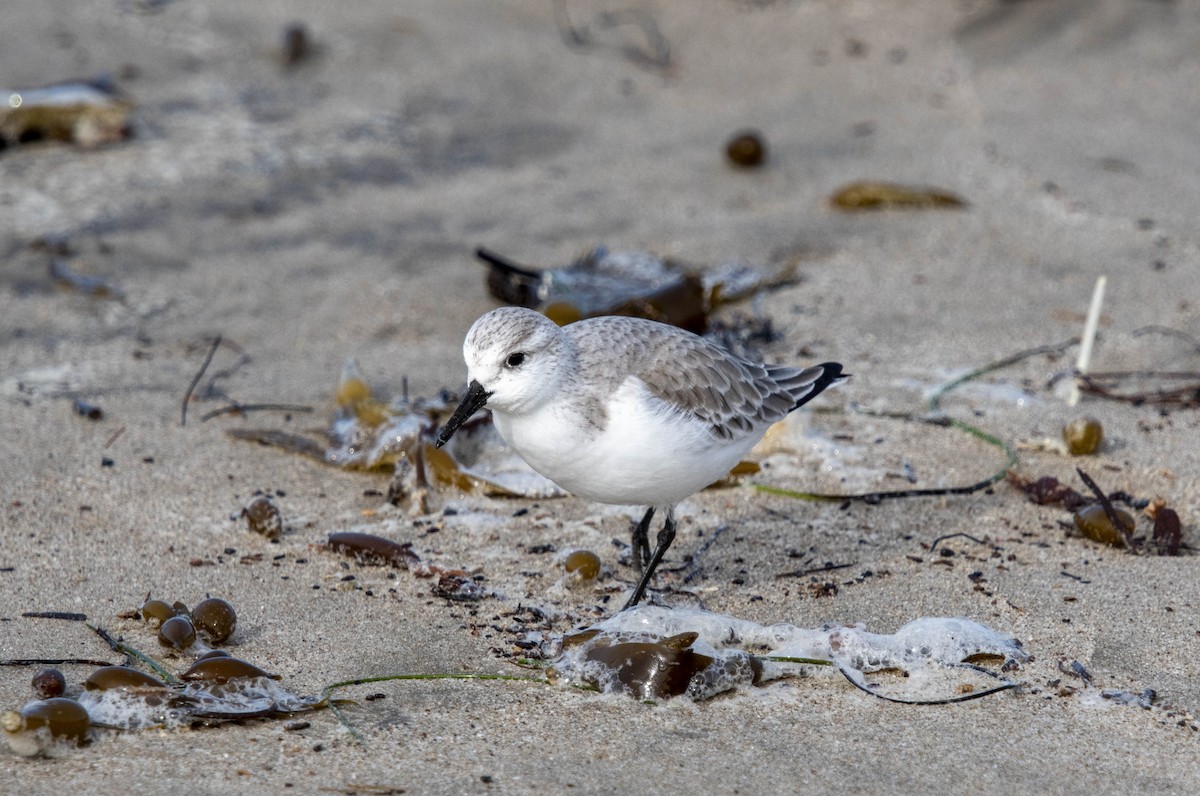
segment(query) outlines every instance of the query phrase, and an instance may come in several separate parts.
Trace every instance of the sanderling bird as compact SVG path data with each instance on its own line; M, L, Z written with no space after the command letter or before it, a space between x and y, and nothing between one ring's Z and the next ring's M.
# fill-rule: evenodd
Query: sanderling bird
M773 424L846 377L839 363L826 363L803 369L751 362L683 329L643 319L609 316L578 321L561 328L541 314L525 308L505 307L484 314L471 326L463 346L469 381L466 396L438 435L437 447L444 445L467 419L486 405L502 438L535 470L574 495L603 503L649 507L632 534L633 559L642 576L625 608L636 606L675 536L675 504L726 476ZM666 516L652 556L649 549L648 530L657 509Z

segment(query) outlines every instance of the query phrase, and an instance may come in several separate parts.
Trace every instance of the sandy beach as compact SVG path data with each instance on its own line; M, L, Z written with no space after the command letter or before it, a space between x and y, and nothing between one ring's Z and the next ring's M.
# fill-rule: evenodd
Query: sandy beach
M762 470L680 504L680 532L656 581L656 604L808 629L835 623L887 634L920 617L964 617L1018 640L1029 659L1000 674L1018 687L972 701L931 706L888 703L826 668L705 699L637 699L533 682L405 679L345 687L342 708L192 729L99 730L85 747L25 758L0 747L0 791L28 793L866 793L1190 793L1200 787L1200 567L1194 554L1200 510L1200 416L1195 393L1163 394L1200 383L1200 190L1195 108L1200 100L1200 8L1183 2L716 2L439 2L331 4L56 0L10 9L0 30L0 100L28 88L104 75L134 103L128 139L97 145L12 141L0 158L0 660L121 660L85 623L25 614L74 612L179 673L195 655L167 651L133 614L148 594L193 605L211 594L236 606L239 627L223 648L282 677L280 686L306 697L337 681L407 673L538 675L515 661L616 612L637 578L624 549L640 509L435 489L424 512L386 502L390 475L344 469L227 433L266 428L319 440L336 412L339 377L352 358L377 396L431 396L463 386L462 338L474 319L498 305L474 252L481 245L534 268L565 266L595 247L650 252L706 272L737 261L793 279L717 310L712 321L772 335L743 336L767 362L842 362L854 378L794 415L755 454ZM1137 552L1084 538L1063 506L1036 504L1006 481L962 495L809 501L758 488L843 495L970 486L1005 469L1007 445L1019 471L1089 494L1077 467L1105 490L1174 509L1182 523L1182 555L1158 555L1147 515L1135 507ZM963 206L842 211L829 199L859 180L932 188L961 197ZM354 531L407 543L430 572L364 564L322 546L331 533ZM1091 368L1101 389L1143 401L1066 396L1097 277L1108 279ZM1096 455L1070 456L1042 444L1084 414L1100 420L1105 440ZM251 532L241 513L259 491L273 496L284 526L276 541ZM0 711L25 706L35 665L0 665ZM768 144L759 168L733 166L725 143L750 128ZM570 584L561 558L575 548L596 552L604 568L594 583ZM459 571L483 599L448 600L437 573ZM285 29L302 24L307 45L285 56ZM297 406L283 411L218 412L234 403ZM76 689L96 666L59 666ZM209 353L212 360L180 419L185 396Z

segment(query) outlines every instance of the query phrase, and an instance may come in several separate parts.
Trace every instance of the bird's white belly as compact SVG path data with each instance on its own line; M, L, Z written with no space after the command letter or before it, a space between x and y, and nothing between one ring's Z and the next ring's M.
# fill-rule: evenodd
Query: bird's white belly
M725 476L761 437L761 432L733 441L715 439L704 425L682 415L657 414L643 387L628 384L616 393L608 406L607 419L603 431L590 430L580 422L580 416L553 404L530 414L515 416L494 412L494 422L503 437L531 467L572 494L602 503L661 507L674 504Z

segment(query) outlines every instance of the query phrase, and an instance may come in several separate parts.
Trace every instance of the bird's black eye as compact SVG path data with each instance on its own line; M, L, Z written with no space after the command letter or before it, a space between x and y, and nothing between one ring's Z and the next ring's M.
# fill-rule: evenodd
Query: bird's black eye
M508 356L506 360L506 366L512 368L519 367L526 360L526 354L522 352L517 352Z

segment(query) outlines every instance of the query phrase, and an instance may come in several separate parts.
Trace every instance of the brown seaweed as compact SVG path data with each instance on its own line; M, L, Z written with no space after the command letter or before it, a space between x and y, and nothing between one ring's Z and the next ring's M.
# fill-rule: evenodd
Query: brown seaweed
M0 90L0 148L38 141L56 141L76 144L85 150L128 138L132 134L128 119L136 103L103 80L58 83L40 88L17 90Z
M1025 493L1031 501L1040 505L1061 505L1070 512L1090 502L1089 500L1074 489L1063 484L1055 477L1045 476L1034 479L1014 470L1010 470L1006 476L1008 482Z
M412 549L411 543L399 543L371 534L355 532L339 532L330 534L325 545L331 551L354 556L361 562L381 563L404 569L415 568L421 565L421 560Z
M1181 523L1178 513L1172 509L1162 506L1157 506L1154 512L1154 521L1152 541L1160 555L1171 556L1177 556L1181 554L1182 542L1182 530Z
M677 326L702 334L707 330L710 314L720 306L741 299L762 288L779 287L793 280L794 263L773 272L736 261L700 271L679 261L639 251L611 251L600 245L566 267L539 269L529 268L481 246L475 255L489 266L487 283L490 293L504 303L535 309L561 325L585 318L607 315L642 317Z
M762 661L744 653L719 661L692 648L699 635L695 632L686 632L667 637L643 634L632 637L591 629L562 638L563 654L546 673L552 683L567 679L574 679L605 692L623 692L643 701L663 699L696 692L701 683L721 676L732 676L753 684L758 684L762 671Z
M879 181L858 181L842 186L830 197L830 202L836 209L848 212L885 210L892 209L912 209L963 208L967 203L960 196L943 189Z
M458 602L476 602L490 595L490 592L465 573L457 572L442 572L431 588L432 593L445 599Z
M142 621L151 624L152 627L158 628L169 619L176 615L175 609L169 604L162 600L147 598L144 602L139 611Z
M428 511L431 486L450 491L505 497L555 497L563 494L562 490L532 470L509 449L494 442L495 431L487 417L465 424L453 445L439 451L433 444L439 424L457 403L457 397L446 390L431 398L410 398L405 394L390 402L377 397L353 360L343 367L334 396L338 406L324 441L271 429L228 429L229 436L277 447L347 469L394 473L387 500L417 513Z
M241 512L241 517L246 519L249 530L270 540L277 540L283 535L283 522L281 513L277 505L269 495L259 493Z
M1061 505L1072 513L1075 526L1088 538L1102 543L1123 547L1135 553L1147 550L1158 555L1180 555L1185 547L1182 540L1182 526L1178 514L1159 497L1153 501L1137 498L1123 491L1104 492L1086 472L1077 468L1077 473L1094 495L1089 497L1061 483L1058 479L1047 476L1035 479L1012 470L1007 475L1008 483L1025 493L1032 501L1041 505ZM1146 545L1144 537L1134 535L1136 520L1133 514L1114 506L1118 502L1143 511L1154 523L1154 534L1150 544Z

